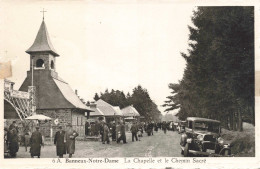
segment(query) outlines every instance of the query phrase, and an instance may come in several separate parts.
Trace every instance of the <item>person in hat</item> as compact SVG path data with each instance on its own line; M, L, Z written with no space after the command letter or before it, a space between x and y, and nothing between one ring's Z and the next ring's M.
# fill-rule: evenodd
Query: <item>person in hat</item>
M154 129L157 133L158 131L158 123L154 123Z
M68 124L67 127L67 129L65 133L66 146L66 150L69 155L69 158L73 157L72 156L73 153L74 155L75 151L75 139L79 134L74 130L73 129L71 124Z
M166 134L167 128L167 126L166 121L163 121L162 128L164 132L164 134Z
M101 141L104 142L104 123L106 123L102 120L99 120L99 132L101 136Z
M137 142L139 140L137 136L138 128L136 121L135 121L131 127L130 131L132 132L132 142L134 142L134 138L135 138Z
M38 156L36 157L40 158L41 148L41 146L44 146L43 139L42 140L42 135L39 131L39 126L36 126L36 131L33 132L31 138L30 137L31 150L30 148L31 157L34 158L34 156Z
M14 126L13 128L9 129L9 133L8 131L7 136L8 138L7 139L9 143L8 142L9 147L10 155L12 158L16 157L16 153L18 152L19 148L18 140L19 140L18 136L18 132Z
M112 141L116 141L116 126L115 121L113 121L112 128Z
M127 142L126 141L125 128L125 124L122 122L121 121L120 128L120 136L117 140L117 143L120 143L121 140L123 140L123 143L126 144Z
M110 145L109 134L109 128L106 122L105 124L104 122L103 127L104 131L103 132L103 143L104 145L106 141L108 145L109 143Z
M9 126L9 130L10 132L13 128L17 128L16 129L18 133L18 127L16 123L16 121L13 121L11 125Z
M65 132L66 131L62 130L62 126L59 126L59 131L56 132L54 140L54 144L56 145L56 153L58 157L59 155L59 158L63 158L63 155L66 154L65 136Z

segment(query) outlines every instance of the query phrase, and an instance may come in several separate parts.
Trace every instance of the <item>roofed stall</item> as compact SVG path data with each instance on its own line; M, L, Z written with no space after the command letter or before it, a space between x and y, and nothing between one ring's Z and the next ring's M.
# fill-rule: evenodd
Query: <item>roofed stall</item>
M103 116L104 116L107 123L108 123L115 120L117 121L117 120L121 119L121 118L123 115L119 107L117 106L113 106L106 102L101 99L100 99L95 103L96 105L95 113L91 113L90 116L94 116L94 114L103 114Z
M129 121L136 119L140 120L138 119L140 119L140 115L136 109L131 105L129 106L128 106L124 108L121 110L123 114L125 120L131 120Z

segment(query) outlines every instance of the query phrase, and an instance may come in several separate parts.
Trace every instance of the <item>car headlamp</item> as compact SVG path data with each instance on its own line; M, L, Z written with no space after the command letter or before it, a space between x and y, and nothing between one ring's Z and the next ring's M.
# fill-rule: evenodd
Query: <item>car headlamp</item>
M187 135L186 134L182 134L181 137L182 140L186 140L187 139Z
M199 141L203 141L203 135L198 135L197 138Z
M181 137L181 141L184 142L186 141L187 137L187 135L186 134L182 134Z
M218 143L222 145L224 144L224 139L220 137L218 139Z
M192 142L192 138L188 138L187 141L187 143L191 143Z

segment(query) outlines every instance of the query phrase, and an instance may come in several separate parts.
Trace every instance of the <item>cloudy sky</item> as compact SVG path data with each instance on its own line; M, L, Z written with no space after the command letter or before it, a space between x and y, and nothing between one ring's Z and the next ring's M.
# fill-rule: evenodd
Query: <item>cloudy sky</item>
M107 89L116 89L131 93L133 88L139 84L148 90L151 97L157 105L162 105L165 98L171 92L168 88L168 83L177 83L182 77L185 66L185 60L181 57L180 52L186 52L188 47L188 36L189 32L187 26L192 24L191 21L192 12L195 8L194 5L181 3L159 3L155 2L145 3L102 3L83 1L68 2L42 1L35 2L31 1L11 3L7 1L1 3L0 26L1 45L0 50L1 61L12 60L13 76L9 79L15 82L15 89L19 88L26 76L26 71L29 70L29 55L25 52L33 43L42 21L42 14L40 11L45 7L45 21L53 46L60 55L56 61L56 70L61 78L68 82L73 89L77 89L80 96L87 100L92 100L95 93L103 92ZM159 106L160 111L165 109Z

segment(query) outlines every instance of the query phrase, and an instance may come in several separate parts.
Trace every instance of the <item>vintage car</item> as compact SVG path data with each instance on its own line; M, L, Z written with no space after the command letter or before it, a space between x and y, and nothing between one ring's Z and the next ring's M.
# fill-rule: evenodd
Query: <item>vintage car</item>
M230 144L224 144L224 140L220 136L221 130L219 121L210 119L194 117L188 117L187 120L187 125L184 132L181 137L181 143L180 141L181 149L181 153L185 156L183 157L196 156L230 156L231 154Z

